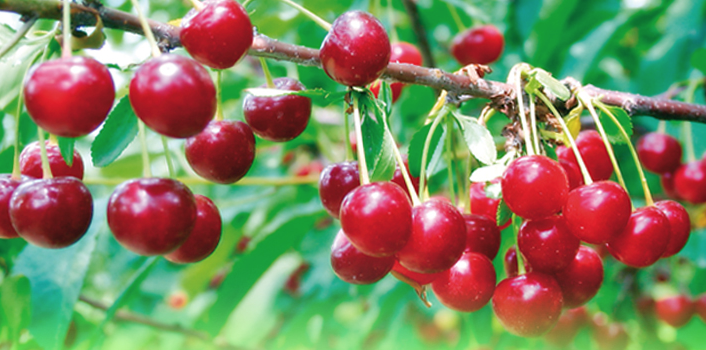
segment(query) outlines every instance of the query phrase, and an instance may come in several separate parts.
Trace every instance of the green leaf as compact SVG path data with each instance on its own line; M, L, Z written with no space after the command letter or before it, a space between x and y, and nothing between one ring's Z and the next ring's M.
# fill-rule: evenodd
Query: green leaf
M387 181L393 178L396 165L394 155L392 148L396 146L389 133L385 133L387 115L384 114L384 106L378 105L379 100L370 98L368 94L360 94L359 99L359 105L362 121L361 127L366 161L371 182L382 181ZM375 115L374 119L368 112L369 108Z
M137 123L137 118L130 104L128 96L124 96L118 103L109 114L106 121L91 146L91 155L94 166L99 167L104 167L110 164L117 159L124 150L130 144L137 134L138 130Z
M505 200L501 200L499 203L498 208L496 215L496 222L499 224L507 222L512 216L512 212L504 201Z
M470 178L471 182L489 182L497 178L501 177L507 167L506 165L502 164L494 164L488 166L480 167L473 171Z
M560 99L565 101L571 97L570 90L559 81L553 77L547 72L540 69L536 69L534 73L535 78L545 89L549 91L553 94Z
M495 163L497 159L497 151L493 137L489 130L484 126L480 125L476 119L463 116L458 116L454 113L462 129L464 139L470 151L477 160L486 165L490 165Z
M412 176L416 177L420 177L422 157L425 143L430 131L432 123L429 123L414 133L410 142L408 153L408 159L409 169ZM441 157L443 149L443 138L445 134L444 129L440 126L435 129L431 139L426 164L428 170L431 163L437 163Z
M73 154L74 150L75 138L70 138L58 137L58 145L60 149L61 154L64 160L68 166L72 166L73 160Z
M599 119L605 130L609 141L614 144L625 144L629 143L633 132L631 117L621 108L612 106L605 106L617 120L627 134L628 138L626 139L620 131L619 127L616 124L609 116L601 111Z
M692 66L700 71L701 71L702 74L706 74L706 48L698 48L691 56L691 57L690 61Z
M379 89L378 103L383 103L385 115L390 116L392 113L392 106L393 102L392 95L392 91L390 87L390 84L385 81L381 81L380 91Z
M243 91L257 97L275 97L292 95L308 97L316 101L317 104L326 105L343 100L347 92L343 91L335 92L328 91L320 88L298 91L283 90L271 88L248 88Z
M105 318L102 320L101 324L98 328L99 332L109 321L113 319L118 310L128 302L139 290L141 284L149 275L151 271L156 265L160 257L142 257L144 261L139 269L137 270L123 289L120 294L106 312Z
M31 293L29 280L24 276L13 276L5 279L0 287L0 306L2 307L0 311L0 319L3 325L7 325L10 331L10 338L14 341L18 341L22 330L28 327L31 316L30 309Z

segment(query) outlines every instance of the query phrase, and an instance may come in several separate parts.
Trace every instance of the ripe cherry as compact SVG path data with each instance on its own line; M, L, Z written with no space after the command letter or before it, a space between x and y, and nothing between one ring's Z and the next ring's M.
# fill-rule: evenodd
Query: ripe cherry
M551 274L566 268L574 259L578 251L580 244L579 239L572 235L569 231L562 216L559 215L537 220L530 220L526 221L522 224L518 234L518 245L528 264L532 266L533 270Z
M349 192L360 185L358 163L355 161L351 162L345 162L332 164L326 167L321 173L319 183L319 195L323 206L332 217L338 218L342 201Z
M603 264L599 255L592 249L586 246L581 246L572 262L565 268L556 273L554 276L561 288L564 299L564 308L576 308L586 303L596 295L602 284L604 273Z
M562 167L555 161L545 156L537 155L521 157L513 161L505 171L501 180L503 199L512 212L525 219L540 219L558 213L566 200L568 192L568 179Z
M655 202L655 206L663 212L669 221L671 229L670 239L666 250L661 257L669 257L679 253L686 244L689 238L691 229L691 223L689 215L685 208L677 202L669 200Z
M569 189L570 191L584 184L584 180L577 163L565 160L560 158L559 162L562 167L565 171L567 175L567 178L569 182Z
M209 73L197 62L186 57L174 54L164 54L146 61L136 72L130 83L129 94L130 101L135 113L145 124L158 133L167 136L177 138L185 138L193 136L201 132L213 117L216 111L216 92Z
M492 220L501 230L509 226L510 222L509 218L505 223L497 224L497 213L500 202L500 199L492 198L487 195L485 191L486 187L486 184L481 182L471 183L470 194L470 201L471 213L482 215ZM500 182L500 178L492 181L491 184L496 184Z
M395 262L394 256L380 257L373 257L364 254L352 245L342 230L339 231L331 248L331 265L336 275L343 281L354 284L371 284L377 282L388 274L392 269Z
M110 197L107 210L107 218L108 224L117 241L129 250L142 255L161 255L170 253L185 242L193 230L197 216L197 206L192 192L182 183L172 179L160 178L141 178L127 181L118 186Z
M392 96L392 103L395 103L399 98L403 89L404 85L405 84L396 82L394 83L390 83L390 87ZM376 98L379 98L379 94L382 84L380 80L376 80L370 85L370 89L373 94Z
M224 184L234 183L244 177L252 165L255 157L255 138L249 126L241 121L231 121L224 120L210 122L206 128L200 133L187 139L185 145L185 156L193 170L200 176L212 182Z
M664 253L670 240L670 234L671 230L668 218L656 207L650 206L637 209L632 214L628 222L623 231L611 240L607 245L609 251L616 259L629 266L636 267L645 267L650 265L657 261Z
M503 264L506 275L509 279L511 277L516 277L518 274L518 267L517 250L514 245L509 247L504 256ZM531 271L531 267L528 264L527 259L523 257L523 263L526 271L529 272Z
M563 213L567 226L572 234L584 242L595 244L605 243L620 234L626 226L631 214L632 208L630 198L626 191L617 183L609 181L599 181L591 184L579 187L570 192L564 205Z
M396 273L404 276L404 277L413 281L420 285L426 285L431 283L444 273L444 271L436 273L428 274L414 272L407 269L401 265L399 263L396 259L392 270Z
M660 178L660 182L664 191L664 193L667 197L672 198L677 200L681 200L678 193L676 191L674 181L674 172L670 172L672 173L667 173L661 174Z
M704 321L706 321L706 293L699 295L698 297L693 300L695 313Z
M442 304L454 310L464 312L470 312L477 311L488 303L493 295L496 282L496 277L494 268L491 261L485 255L471 252L467 252L449 269L441 273L440 277L432 282L432 288L436 296Z
M164 256L169 261L180 264L198 262L210 256L217 247L221 237L222 227L221 215L217 207L208 197L201 195L194 195L197 211L196 220L192 231L185 242L174 251Z
M50 166L51 172L54 177L67 176L72 176L82 180L84 173L84 166L83 161L79 153L74 148L72 165L68 166L62 156L58 145L52 142L46 141L45 146ZM41 152L38 141L35 141L26 146L21 153L19 158L20 166L20 170L23 175L35 178L42 178L43 174L41 160Z
M19 236L30 243L45 248L63 248L71 245L80 239L87 231L91 223L93 211L93 200L91 194L85 185L79 180L73 177L55 177L48 179L40 179L24 182L15 190L10 201L9 212L12 224Z
M321 46L320 53L321 63L326 74L338 83L348 86L364 86L369 84L379 77L387 67L391 53L389 39L383 26L378 19L368 13L360 11L348 11L337 18L333 23Z
M340 214L341 226L353 245L365 254L378 257L394 255L402 249L410 238L412 227L412 210L411 203L405 192L398 185L388 182L377 182L359 186L352 190L344 199L341 205Z
M248 94L243 101L243 113L246 121L257 135L267 140L281 142L292 140L301 134L307 126L311 113L311 99L304 96L289 95L270 97L258 97ZM273 81L276 89L290 91L302 91L307 89L299 81L289 78L278 78Z
M640 161L645 169L658 174L662 174L672 172L681 164L682 154L682 148L678 140L670 135L656 132L652 132L641 137L637 144L636 148Z
M580 307L578 308L564 310L557 323L544 337L547 342L552 345L559 348L568 348L580 329L585 326L588 321L588 315L585 307Z
M226 69L231 67L242 58L252 44L253 38L253 28L247 12L239 3L229 0L204 0L202 10L192 9L181 19L179 39L184 47L195 60L214 69Z
M10 202L12 195L16 188L20 186L21 182L19 179L15 179L9 174L2 174L0 177L0 239L6 239L19 237L15 229L12 224L9 212Z
M405 190L411 200L411 196L399 166L397 166L392 178L391 182L395 183ZM409 166L408 161L406 156L404 156L404 162L406 169L407 173L410 175L410 179L413 186L417 194L419 191L419 177L413 177L409 171Z
M412 44L405 42L396 42L391 44L391 53L389 63L401 63L421 66L423 62L423 59L421 54L417 47ZM396 102L400 95L404 84L396 82L390 84L392 96L392 103ZM378 97L381 84L379 80L372 84L370 88L376 98Z
M706 202L706 161L698 160L700 161L689 162L678 167L674 174L674 188L678 197L693 204L697 204Z
M458 34L454 38L451 47L451 51L453 55L460 64L464 66L471 64L488 64L497 60L500 56L503 50L504 44L504 38L502 33L493 25L487 25L479 27L472 28Z
M690 321L695 312L695 307L690 297L685 295L677 295L656 300L655 303L655 311L658 318L675 328L680 328Z
M585 163L592 180L599 181L608 180L612 174L613 168L610 158L600 135L596 130L586 130L581 132L575 140L579 151ZM560 159L564 159L578 164L575 156L573 150L560 146L557 150L557 155Z
M483 254L493 261L499 250L501 241L501 236L499 228L496 226L494 221L484 216L473 214L464 214L463 216L466 226L466 243L465 252L475 252Z
M63 137L78 137L86 135L96 129L106 118L113 105L115 97L115 89L113 80L107 68L99 62L89 57L75 56L47 61L32 68L25 81L24 92L25 105L32 120L43 129L52 134Z

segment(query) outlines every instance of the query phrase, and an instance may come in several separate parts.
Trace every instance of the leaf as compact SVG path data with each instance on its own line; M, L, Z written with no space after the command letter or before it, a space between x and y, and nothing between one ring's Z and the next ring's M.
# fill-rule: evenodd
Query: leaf
M484 192L487 198L496 199L501 199L502 197L502 188L500 183L498 182L494 182L496 183L490 182L492 183L487 183L484 188Z
M630 142L629 138L631 137L633 132L631 119L627 113L621 108L612 106L605 106L610 111L620 124L625 131L628 137L627 139L624 137L616 123L606 114L601 111L599 119L605 130L609 141L613 144L626 144Z
M701 71L702 74L706 74L706 48L698 48L691 56L691 57L690 61L692 66L700 71Z
M298 91L283 90L271 88L248 88L243 91L257 97L274 97L294 95L308 97L317 101L319 104L326 105L342 100L345 96L347 92L343 91L335 92L331 92L320 88Z
M5 279L0 287L0 297L1 315L0 320L10 329L10 338L14 341L18 341L22 330L28 327L31 317L30 306L31 298L30 281L24 276L13 276Z
M385 115L390 116L392 112L392 102L393 104L392 91L388 82L380 80L380 88L378 98L380 104L381 102L384 106Z
M432 124L431 123L424 126L413 135L408 150L408 161L410 173L413 177L420 177L422 159L424 147L427 137L429 134ZM429 169L430 164L435 164L440 160L443 149L443 139L445 135L444 129L440 126L435 129L430 141L426 164L427 169Z
M547 90L557 97L562 100L568 100L571 96L569 89L563 84L552 76L547 72L543 70L539 69L535 69L534 76L537 81Z
M105 123L91 145L91 155L94 166L99 167L104 167L114 162L128 146L138 133L137 118L130 104L129 97L125 95L117 104L109 114Z
M75 140L75 138L70 138L58 137L58 145L62 156L64 160L68 166L72 166Z
M466 143L474 157L484 164L489 165L494 164L497 159L497 152L494 140L489 130L485 127L479 124L477 120L473 118L456 116L457 119L461 126L463 132L463 136Z
M396 146L389 133L385 132L385 121L388 116L384 114L384 106L378 105L379 100L370 98L366 93L359 96L359 108L361 113L362 123L361 127L363 140L365 157L371 182L387 181L393 178L396 165L394 155L392 148ZM376 118L372 118L368 112L369 108L376 114Z
M499 225L505 223L511 218L513 213L512 212L504 201L505 200L501 200L499 203L498 208L496 214L496 221Z
M98 328L98 332L110 321L113 319L118 310L128 302L139 290L139 288L142 283L148 276L151 271L159 260L159 257L152 256L154 257L142 257L144 261L141 266L133 275L130 280L110 307L106 311L105 317Z
M502 164L494 164L487 166L481 167L474 170L470 177L470 182L489 182L497 178L501 177L507 167L506 165Z

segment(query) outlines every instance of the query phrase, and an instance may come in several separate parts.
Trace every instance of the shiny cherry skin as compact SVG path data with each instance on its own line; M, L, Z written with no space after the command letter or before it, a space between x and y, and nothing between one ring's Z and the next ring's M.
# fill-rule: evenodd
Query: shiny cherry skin
M561 315L557 323L544 337L545 341L553 346L564 349L569 347L574 338L582 327L586 325L588 321L588 315L585 307L580 307L578 308L564 310Z
M421 54L417 47L412 44L405 42L396 42L391 44L391 53L389 63L400 63L421 66L423 62L423 59ZM405 84L396 82L390 84L392 96L392 101L393 103L397 101ZM371 84L370 88L376 98L378 97L381 84L379 80Z
M509 247L506 252L504 256L503 262L503 266L507 277L516 277L518 274L518 267L517 250L514 245ZM523 261L526 271L529 272L532 270L528 263L527 259L523 257Z
M604 270L602 261L599 255L592 249L586 246L581 246L572 262L565 268L554 274L555 279L560 285L564 299L564 308L575 308L585 304L595 296L599 290L603 282Z
M557 213L561 210L567 197L569 187L567 176L559 163L545 156L537 155L520 157L512 162L503 174L501 182L503 199L512 212L525 219L541 219Z
M179 39L184 47L195 60L214 69L226 69L235 65L245 54L252 44L253 38L253 28L247 12L239 3L229 0L206 0L202 2L204 7L200 10L192 9L182 19L180 25Z
M504 38L502 33L493 25L485 25L478 27L469 29L456 35L453 40L451 46L451 53L460 64L464 66L471 64L488 64L497 60L500 56L503 50L504 44Z
M192 169L200 176L212 182L224 184L234 183L244 177L252 165L255 157L255 137L248 125L240 121L221 120L223 121L211 121L201 133L187 139L185 145L185 156Z
M689 162L678 167L674 174L674 188L679 198L693 204L698 204L706 202L706 161L700 160L699 161Z
M413 208L412 229L409 241L397 254L398 261L403 266L412 271L420 273L434 273L443 271L452 267L461 256L465 249L466 237L466 229L465 222L462 216L454 206L444 201L434 200L429 200Z
M603 244L620 234L626 226L631 214L632 207L629 195L620 185L611 181L601 181L576 188L570 192L564 205L563 213L567 226L572 234L581 240L593 244Z
M667 134L656 132L651 132L641 137L637 143L636 150L640 160L645 169L658 174L673 172L681 164L682 154L682 147L678 140L672 136Z
M221 237L222 229L222 221L220 213L217 207L208 197L196 194L194 198L196 202L196 208L197 212L195 224L187 240L174 251L164 256L167 260L172 262L182 264L198 262L205 259L213 253L217 247Z
M78 137L86 135L96 129L103 123L111 109L115 98L115 89L113 80L107 68L99 62L89 57L75 56L47 61L32 68L27 77L24 84L24 99L29 115L36 124L49 133L63 137Z
M197 217L197 207L194 196L187 186L176 180L163 178L141 178L126 181L119 185L110 197L107 209L107 218L108 224L117 241L126 248L140 255L163 255L174 251L186 241L193 230Z
M243 101L243 110L244 118L255 134L267 140L281 142L292 140L301 134L307 126L311 113L311 99L304 96L289 95L270 97L258 97L248 94ZM298 80L284 77L273 79L274 89L290 91L302 91L307 89Z
M632 213L626 226L621 233L612 239L607 245L609 252L619 261L629 266L636 267L645 267L650 265L657 261L665 252L670 240L671 229L670 224L668 219L661 210L654 206L650 206L637 209Z
M486 184L481 182L471 183L470 194L470 199L471 213L482 215L492 220L501 230L509 226L510 222L509 218L505 223L497 224L497 213L500 202L500 199L492 198L488 197L485 191ZM495 184L500 182L500 179L495 179L489 183Z
M567 174L567 178L569 182L569 189L570 191L584 184L584 180L577 163L565 160L560 158L559 162L562 167Z
M408 279L420 285L426 285L431 283L444 273L444 271L436 273L428 274L419 273L411 271L407 269L399 263L396 259L392 271L397 274L404 276L404 278ZM399 279L404 279L397 276L395 276Z
M676 295L656 300L655 303L655 312L657 317L661 320L673 327L679 328L687 324L691 319L695 312L694 304L689 296L683 295Z
M341 204L346 195L351 191L360 185L359 171L357 161L330 164L321 173L319 181L319 195L323 206L330 215L335 218L339 218Z
M341 205L340 213L341 227L355 247L365 254L377 257L394 255L403 248L409 239L412 231L412 208L411 203L405 192L397 185L390 182L375 182L357 187L347 194Z
M670 200L665 200L661 201L655 202L655 206L661 210L669 220L671 231L669 243L666 250L662 256L664 258L672 256L678 253L686 244L689 238L691 230L691 223L689 215L685 208L680 203Z
M68 166L64 160L58 145L49 141L45 141L45 146L50 166L51 172L53 177L68 176L72 176L82 181L84 172L84 164L82 158L78 152L74 148L72 165ZM27 176L35 178L43 178L43 173L41 159L41 152L38 141L35 141L26 146L21 153L19 158L21 174Z
M497 285L492 300L492 307L495 314L508 332L523 337L534 337L542 335L548 331L555 325L559 318L562 310L563 298L559 284L551 276L537 272L530 272L523 275L505 279Z
M695 313L704 321L706 321L706 293L703 293L693 300L694 308Z
M594 130L585 130L580 132L578 136L575 140L579 151L584 161L593 181L601 181L609 179L613 172L613 167L611 161L600 134ZM557 150L557 155L560 159L564 159L578 164L573 150L560 146Z
M135 113L145 124L156 132L162 135L175 138L185 138L193 136L201 132L212 119L216 111L216 92L211 77L204 67L197 62L189 58L174 54L163 54L158 57L150 59L137 70L131 81L129 89L129 98Z
M391 53L390 42L384 27L378 19L368 13L360 11L347 11L334 21L330 30L322 43L320 50L320 55L322 66L327 75L337 82L346 86L365 86L376 80L384 71L388 64Z
M466 243L465 252L475 252L483 254L492 260L496 257L500 247L501 241L501 236L499 228L495 224L495 222L484 216L473 214L464 214L463 216L466 226Z
M578 251L580 244L579 239L572 235L566 225L564 218L560 215L537 220L530 220L523 222L519 231L517 240L520 250L533 270L551 274L559 271L567 267L574 259Z
M28 242L40 247L53 249L67 247L78 241L86 232L90 226L93 214L93 199L87 187L79 180L73 177L56 177L49 179L40 179L23 182L14 192L10 201L9 212L12 224L19 236Z
M374 257L363 254L356 248L352 245L342 230L339 231L331 248L331 265L336 275L343 281L353 284L371 284L376 282L385 277L392 269L395 262L394 256L380 257Z
M15 179L9 174L2 174L0 177L0 239L6 239L19 237L15 229L12 224L9 212L10 202L12 195L17 187L19 187L21 183L20 179Z
M441 273L439 277L431 283L432 288L436 296L443 305L457 311L466 312L473 312L478 310L488 303L493 295L496 283L496 276L494 268L491 261L484 254L468 252L463 254L459 260L449 269Z

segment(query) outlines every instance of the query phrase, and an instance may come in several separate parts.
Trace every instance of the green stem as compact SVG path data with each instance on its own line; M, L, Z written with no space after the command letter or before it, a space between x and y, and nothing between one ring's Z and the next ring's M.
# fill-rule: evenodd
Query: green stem
M473 157L469 154L467 162L464 162L462 180L462 191L461 195L463 199L462 205L464 209L464 213L471 214L471 205L470 190L471 184L469 179L472 172L473 164Z
M10 40L6 42L4 46L0 50L0 59L15 46L29 31L36 22L39 17L32 17L25 22L17 31Z
M458 13L456 8L452 5L450 3L446 2L446 4L459 32L464 32L467 28L463 23Z
M172 161L171 154L168 147L167 139L165 136L161 136L161 138L164 150L164 153L168 169L168 171L170 178L175 178L176 176L174 166Z
M537 128L536 107L535 102L535 98L534 94L529 93L528 96L529 100L530 114L530 125L531 133L533 136L533 140L534 148L539 155L540 151L539 132Z
M345 135L344 139L345 147L346 161L350 161L354 159L354 157L352 147L350 140L350 122L349 113L348 113L344 111L344 129Z
M522 73L517 69L513 69L514 73L516 74L516 78L514 82L519 114L523 135L525 145L528 155L534 155L536 154L533 148L531 138L529 127L527 123L523 100Z
M153 57L157 57L161 55L161 51L160 51L158 46L154 35L148 22L146 17L143 14L141 10L139 5L138 0L130 0L137 13L138 18L143 31L145 36L150 44L151 49L151 53Z
M364 185L370 183L367 164L365 156L363 139L362 134L362 126L360 113L358 105L359 101L357 94L353 94L353 112L354 120L357 142L357 148L359 171L360 181L361 185Z
M266 61L264 57L260 57L259 60L266 80L266 84L268 88L273 89L275 88L275 85L273 81L271 73L269 69Z
M245 0L241 5L244 7L242 8L246 8L249 3L253 1L254 0Z
M328 32L331 28L331 24L324 20L307 9L296 3L290 0L280 0L280 1L293 7L303 14L308 17Z
M392 0L387 0L386 12L387 14L390 25L391 41L392 42L394 43L399 42L399 37L395 27L393 8Z
M149 156L148 149L147 150L146 132L144 123L138 119L138 131L141 144L142 155L143 169L143 177L150 177L152 176L151 172Z
M525 264L524 263L524 259L521 253L519 246L519 240L518 238L521 225L521 219L517 215L513 214L512 217L512 222L513 230L515 234L515 245L518 268L518 276L526 274Z
M424 201L428 198L427 177L426 170L427 172L426 165L430 146L432 137L436 129L441 121L449 112L448 108L444 105L438 113L434 119L430 127L429 132L426 137L422 154L420 174L420 182L419 189L421 200Z
M453 147L452 137L453 125L453 121L451 118L447 118L446 122L447 128L447 136L445 140L445 144L447 160L448 161L447 172L448 180L449 184L449 188L451 199L455 202L457 207L459 206L460 198L461 196L456 197L456 190L454 185L453 162L455 155L455 151Z
M408 191L412 200L413 206L416 206L421 204L420 198L417 194L417 189L415 189L410 175L402 157L395 143L393 142L392 150L396 161L399 168ZM385 131L394 142L394 138L391 131L390 132L389 126L385 122Z
M658 123L657 132L659 133L666 134L666 120L660 120Z
M42 167L43 173L43 179L50 179L53 177L50 166L46 149L45 141L44 132L39 126L38 129L38 140L40 148L41 160Z
M216 70L216 85L215 83L217 102L217 107L215 119L216 121L220 121L224 120L224 116L222 98L222 70Z
M71 30L71 17L70 13L71 9L70 0L63 0L62 13L63 30L62 37L62 58L67 58L71 57L71 39L72 35Z

